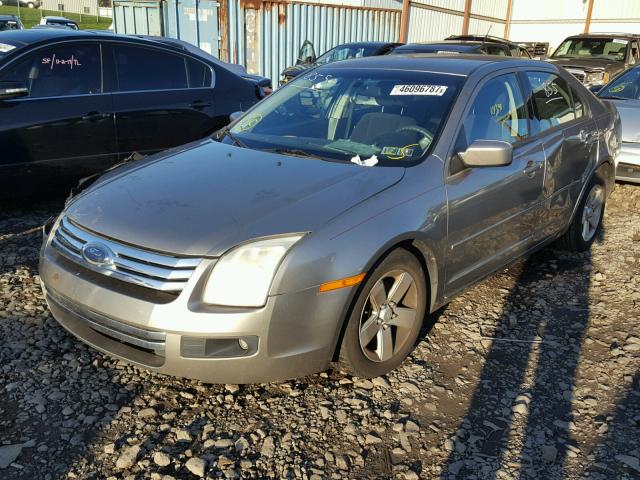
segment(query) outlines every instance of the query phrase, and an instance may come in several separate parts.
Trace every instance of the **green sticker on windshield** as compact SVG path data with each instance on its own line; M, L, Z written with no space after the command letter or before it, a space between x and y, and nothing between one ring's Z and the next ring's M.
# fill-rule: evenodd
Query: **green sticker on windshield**
M237 125L237 129L241 131L246 131L251 129L255 127L263 118L261 114L256 114L241 120Z
M614 87L613 87L609 90L611 94L612 93L618 93L623 91L628 86L630 82L624 82L619 85Z
M413 144L408 146L400 147L386 146L382 148L381 154L386 156L390 159L400 159L413 156L414 151Z

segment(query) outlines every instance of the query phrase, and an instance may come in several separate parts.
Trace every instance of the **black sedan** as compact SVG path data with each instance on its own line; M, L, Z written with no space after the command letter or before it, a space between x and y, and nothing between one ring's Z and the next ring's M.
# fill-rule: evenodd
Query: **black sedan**
M282 71L282 77L280 83L282 85L287 83L297 76L318 66L323 65L337 61L363 57L382 55L387 54L402 43L386 42L360 42L348 43L336 46L316 59L315 50L312 43L307 40L303 44L300 50L296 65L289 67Z
M43 193L73 186L80 179L108 168L136 152L146 154L177 146L210 135L229 123L231 113L248 109L266 94L263 79L244 76L237 66L226 64L197 49L187 47L176 41L165 41L104 33L45 29L0 32L0 192L11 195Z
M530 57L526 50L516 45L505 42L494 41L490 39L485 40L467 39L448 39L443 41L423 43L413 43L400 46L393 50L393 54L427 53L436 54L480 54L489 55Z

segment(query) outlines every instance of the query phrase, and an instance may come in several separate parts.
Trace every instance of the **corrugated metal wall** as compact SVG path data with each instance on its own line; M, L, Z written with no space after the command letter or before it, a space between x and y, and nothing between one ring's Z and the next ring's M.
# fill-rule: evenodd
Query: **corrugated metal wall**
M294 64L300 47L305 40L313 42L317 56L339 44L356 41L398 41L401 15L401 10L377 9L294 2L268 1L261 2L259 9L244 7L238 0L228 0L229 46L229 57L232 62L245 65L248 71L269 77L276 85L282 69Z
M463 33L463 28L466 0L410 0L408 27L408 33L407 38L409 42L421 42L441 40L451 35L458 35ZM503 36L506 19L508 0L472 0L469 15L469 22L468 33L485 35L489 32L495 36Z
M152 35L159 36L164 34L161 4L157 1L134 1L126 0L124 1L114 1L113 10L113 19L115 33Z

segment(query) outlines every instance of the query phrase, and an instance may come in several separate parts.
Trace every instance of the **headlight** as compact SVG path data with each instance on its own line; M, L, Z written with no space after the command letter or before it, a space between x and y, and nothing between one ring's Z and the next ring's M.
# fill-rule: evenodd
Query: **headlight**
M604 72L591 72L593 73L588 73L585 78L585 83L590 84L603 84L608 82L609 77L608 73Z
M231 250L220 258L214 267L206 283L203 295L203 301L208 304L242 307L260 307L265 305L271 284L280 263L291 247L302 238L303 234L285 236L265 239L241 245Z

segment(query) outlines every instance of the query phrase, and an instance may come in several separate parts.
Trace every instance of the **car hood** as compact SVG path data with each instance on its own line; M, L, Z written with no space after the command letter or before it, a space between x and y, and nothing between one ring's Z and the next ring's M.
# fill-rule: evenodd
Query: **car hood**
M615 105L620 115L622 126L622 141L636 143L640 142L640 100L608 100Z
M624 68L624 63L613 61L607 59L597 58L583 59L585 58L557 58L559 59L549 58L548 61L564 68L575 68L590 72L593 71L608 71L608 72L620 70Z
M116 175L114 171L67 205L66 215L75 222L101 235L155 251L184 255L205 256L218 256L235 245L253 238L297 232L312 232L350 208L402 180L405 169L401 167L364 167L350 164L286 156L231 146L208 140L194 146L162 155L156 159L126 166Z

